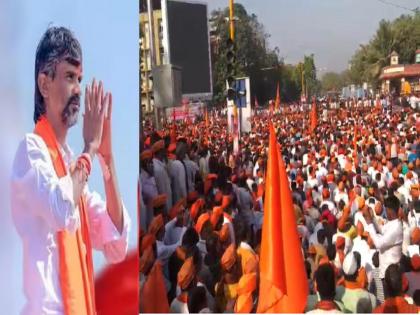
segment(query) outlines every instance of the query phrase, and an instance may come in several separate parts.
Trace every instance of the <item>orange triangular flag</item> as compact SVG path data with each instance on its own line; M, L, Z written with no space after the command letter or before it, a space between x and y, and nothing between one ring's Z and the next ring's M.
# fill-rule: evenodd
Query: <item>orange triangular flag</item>
M317 116L316 105L315 100L312 105L311 116L311 123L310 128L312 133L313 133L317 126Z
M280 300L286 292L285 279L286 270L284 263L283 237L279 227L281 227L280 201L279 160L276 137L273 125L270 123L269 153L267 165L267 172L265 189L264 214L264 219L263 223L260 262L260 279L259 300L257 312L262 312L275 313L280 311Z
M285 275L286 281L286 292L280 302L281 306L281 311L285 313L303 313L307 302L307 297L309 293L308 287L307 276L301 248L301 244L297 229L295 213L293 205L293 201L285 166L279 149L279 157L280 164L279 168L280 174L280 189L281 211L281 230L284 242L284 261L286 273Z
M280 108L280 94L279 83L277 83L276 99L275 102L275 110L279 110Z
M140 295L141 313L170 313L169 304L167 298L166 289L164 281L164 277L162 271L162 267L160 262L156 261L149 274L146 281L140 291Z

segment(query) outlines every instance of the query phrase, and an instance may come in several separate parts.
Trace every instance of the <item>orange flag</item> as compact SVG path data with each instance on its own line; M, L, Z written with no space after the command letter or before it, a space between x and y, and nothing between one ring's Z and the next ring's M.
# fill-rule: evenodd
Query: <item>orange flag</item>
M354 151L357 152L357 143L358 131L356 122L355 121L354 128L354 140L353 138Z
M315 128L316 130L317 122L317 116L316 105L315 101L313 101L311 113L311 122L310 126L311 132L314 132Z
M285 243L284 248L285 253L284 258L286 274L286 285L287 291L281 302L283 312L290 313L303 313L307 302L307 297L309 293L306 270L301 249L301 244L297 228L296 219L293 205L293 201L285 166L279 150L280 162L280 189L282 225L281 229Z
M280 94L279 83L277 83L276 99L275 102L275 110L279 110L280 108Z
M205 143L208 144L209 142L209 125L208 112L206 107L205 114Z
M167 298L166 290L163 276L161 263L157 260L154 264L150 272L146 281L143 286L140 290L140 297L141 313L170 313L169 304Z
M269 155L267 167L266 188L266 197L264 205L264 217L260 261L260 279L259 302L256 312L267 313L302 313L305 307L308 293L306 274L296 222L288 180L272 124L270 124L270 132Z
M274 313L280 311L280 301L286 291L283 241L282 234L278 228L282 226L280 210L280 203L279 158L275 133L272 123L270 123L269 154L267 165L266 186L264 209L264 217L262 235L260 262L260 279L259 300L257 312L269 312Z

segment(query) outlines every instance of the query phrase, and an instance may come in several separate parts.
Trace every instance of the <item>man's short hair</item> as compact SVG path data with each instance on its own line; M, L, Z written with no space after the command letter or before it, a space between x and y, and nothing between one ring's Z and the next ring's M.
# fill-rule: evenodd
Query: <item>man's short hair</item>
M335 295L336 291L335 280L335 274L334 270L330 264L323 264L318 267L315 273L315 279L317 287L317 291L318 291L322 300L334 300Z
M59 62L66 61L77 66L82 63L82 53L80 44L71 31L64 27L49 27L43 35L37 47L35 61L35 75L34 118L34 122L37 122L41 115L45 114L46 111L43 97L40 92L38 84L38 74L43 73L54 78L56 73L56 67Z
M402 293L402 273L398 265L396 264L391 264L387 269L385 273L385 278L384 280L386 297L396 297L401 295Z
M384 206L387 208L393 210L397 215L400 206L400 202L398 198L396 196L392 195L390 195L386 200L385 198Z
M191 289L188 293L188 307L189 313L198 313L204 308L207 306L207 299L205 287L199 286Z

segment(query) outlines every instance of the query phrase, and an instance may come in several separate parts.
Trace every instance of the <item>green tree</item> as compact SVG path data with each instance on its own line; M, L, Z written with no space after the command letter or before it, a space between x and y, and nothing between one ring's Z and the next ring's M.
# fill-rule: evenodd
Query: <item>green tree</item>
M396 51L399 55L399 63L403 64L408 63L414 63L415 50L420 46L420 12L418 11L413 15L402 15L394 21L390 21L382 20L379 24L378 30L368 44L360 46L351 59L350 64L351 68L348 75L353 83L360 84L364 82L368 82L377 88L379 84L379 78L382 68L389 65L391 52Z
M237 77L244 76L251 76L251 94L258 94L263 76L260 69L269 68L278 68L282 63L278 56L279 52L278 48L270 49L267 44L269 36L255 14L248 15L244 7L240 4L235 3L234 8L235 15L238 19L235 23L235 36L234 40L235 44L236 54L235 72ZM229 13L228 7L223 10L219 10L211 12L211 21L212 37L216 41L218 49L213 51L212 59L213 61L213 76L214 100L216 103L223 102L225 98L226 81L227 75L226 66L227 62L226 57L227 41L229 37L229 24L227 20Z

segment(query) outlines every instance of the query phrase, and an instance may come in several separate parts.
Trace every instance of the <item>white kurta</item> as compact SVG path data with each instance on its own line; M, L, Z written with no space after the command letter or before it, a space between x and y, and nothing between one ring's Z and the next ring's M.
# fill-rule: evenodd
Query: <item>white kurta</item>
M168 165L168 171L172 185L173 199L173 204L177 203L181 199L187 197L186 179L186 175L184 167L182 163L178 160L169 160Z
M59 256L56 237L56 232L66 230L73 233L80 225L79 207L74 206L72 182L70 175L58 178L54 169L48 149L42 138L34 134L27 134L24 139L19 145L14 161L11 178L11 205L13 221L23 243L23 287L26 298L26 302L22 315L49 314L63 314L63 304L59 276ZM124 207L123 213L124 225L122 235L116 229L107 212L105 203L96 192L92 192L86 187L84 191L86 199L86 205L91 243L94 248L102 251L109 262L114 263L124 260L127 250L128 234L130 219ZM73 156L68 145L60 149L67 171Z
M402 255L403 229L402 222L398 219L394 219L396 220L389 221L383 226L382 230L382 234L377 233L375 229L373 224L369 224L367 229L374 243L376 248L379 249L380 273L380 277L384 279L385 272L389 265L396 263L399 263Z
M173 204L172 199L172 193L171 182L170 178L168 174L167 167L165 163L155 158L153 160L154 171L154 175L156 183L156 184L159 194L166 194L167 198L167 199L165 210L167 214L171 208Z
M172 245L181 242L184 234L187 229L186 227L180 227L176 226L177 218L174 218L165 225L165 230L164 243L167 245Z

